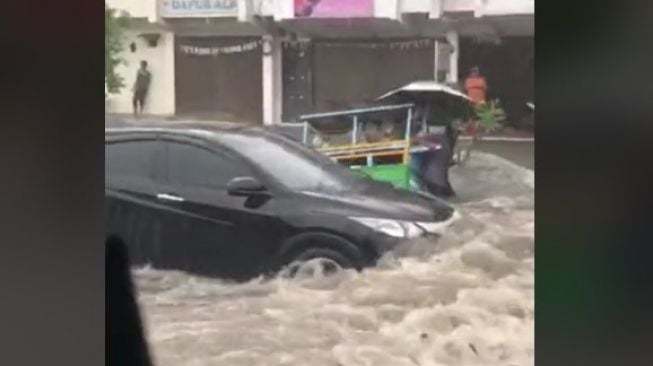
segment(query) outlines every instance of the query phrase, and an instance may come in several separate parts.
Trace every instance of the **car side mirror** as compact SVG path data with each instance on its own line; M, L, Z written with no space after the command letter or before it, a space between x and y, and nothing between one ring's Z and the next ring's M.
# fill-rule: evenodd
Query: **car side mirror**
M228 195L245 197L259 195L267 193L267 188L259 181L252 177L236 177L230 181L227 185L227 192L230 194Z

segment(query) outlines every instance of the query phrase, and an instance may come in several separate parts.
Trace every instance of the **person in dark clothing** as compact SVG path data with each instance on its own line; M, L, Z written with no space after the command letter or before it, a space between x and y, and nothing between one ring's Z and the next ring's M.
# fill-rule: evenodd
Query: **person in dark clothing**
M436 196L446 198L455 196L455 192L452 187L449 180L449 169L451 165L452 158L455 141L455 132L451 125L445 125L443 133L426 134L420 138L420 143L424 146L429 147L428 151L424 153L424 156L420 163L419 171L423 184L428 192Z
M430 103L432 104L422 106L422 113L425 113L428 128L418 139L418 143L428 148L428 151L424 152L419 160L416 164L415 174L419 179L423 188L430 193L436 196L445 198L452 197L456 195L449 181L449 169L452 164L454 151L457 138L456 128L453 126L455 117L451 112L452 106L447 104L441 105L437 103Z
M133 88L133 111L135 116L142 113L144 104L146 98L148 93L151 80L151 73L147 69L147 61L141 61L139 70L137 72L136 79Z

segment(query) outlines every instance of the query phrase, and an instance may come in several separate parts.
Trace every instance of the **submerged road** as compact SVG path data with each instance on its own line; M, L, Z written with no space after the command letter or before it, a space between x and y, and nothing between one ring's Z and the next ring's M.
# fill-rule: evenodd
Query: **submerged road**
M465 166L452 168L452 183L459 194L456 206L462 216L438 242L416 242L408 246L403 257L386 256L378 267L368 269L361 273L349 272L330 278L309 278L290 281L281 279L234 284L173 271L162 271L146 268L135 271L149 341L157 366L304 366L478 366L534 365L534 172L505 159L478 151ZM500 143L483 145L482 149L495 148L500 155L525 165L533 159L519 153L526 145Z
M476 149L480 151L496 155L528 169L534 170L534 141L481 141Z

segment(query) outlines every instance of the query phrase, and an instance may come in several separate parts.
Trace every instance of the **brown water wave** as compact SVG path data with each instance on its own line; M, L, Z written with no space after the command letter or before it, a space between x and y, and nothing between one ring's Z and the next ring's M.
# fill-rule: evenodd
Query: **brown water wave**
M422 241L411 242L402 257L386 256L378 267L358 273L348 272L328 278L257 280L242 284L231 284L176 272L141 269L135 271L150 342L157 364L162 366L239 365L391 366L480 365L534 365L534 262L533 203L534 173L495 156L480 153L475 155L466 167L453 169L453 182L460 196L456 204L460 217L437 243Z

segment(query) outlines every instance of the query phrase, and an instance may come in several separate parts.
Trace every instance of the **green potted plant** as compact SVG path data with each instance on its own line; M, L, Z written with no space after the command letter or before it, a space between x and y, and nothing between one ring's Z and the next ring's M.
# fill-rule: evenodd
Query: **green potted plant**
M473 150L476 145L485 135L490 134L502 128L506 118L505 111L501 108L499 100L495 99L486 103L475 104L472 120L466 124L465 129L472 139L463 150L458 152L458 164L463 165L470 157Z

